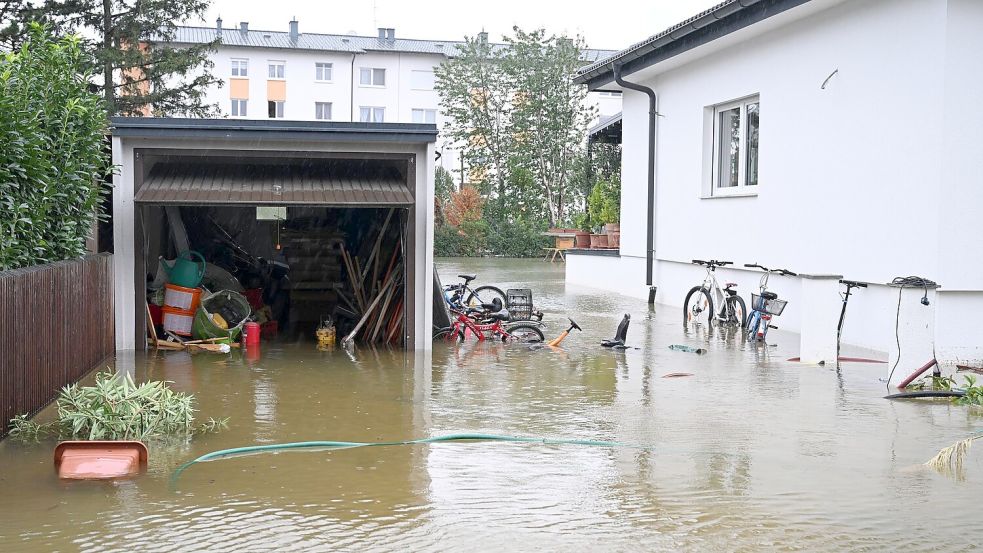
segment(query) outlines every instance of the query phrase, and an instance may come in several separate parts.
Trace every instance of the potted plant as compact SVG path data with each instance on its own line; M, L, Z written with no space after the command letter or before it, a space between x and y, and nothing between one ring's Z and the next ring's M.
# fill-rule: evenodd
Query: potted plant
M591 247L590 240L590 221L588 213L581 213L574 218L574 222L577 228L572 230L575 232L575 247L578 248L585 249Z
M620 246L620 183L611 181L600 181L594 187L588 199L588 210L591 220L596 223L604 225L604 238L591 238L592 247L605 248L605 247L616 248Z

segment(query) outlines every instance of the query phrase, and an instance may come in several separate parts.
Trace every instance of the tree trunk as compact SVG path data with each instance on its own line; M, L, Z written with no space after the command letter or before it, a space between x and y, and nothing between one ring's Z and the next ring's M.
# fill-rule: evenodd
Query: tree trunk
M113 67L112 60L108 58L108 53L112 51L112 39L113 35L112 30L112 0L103 0L103 48L106 56L103 62L104 84L104 95L107 111L110 116L116 115L116 110L114 94Z

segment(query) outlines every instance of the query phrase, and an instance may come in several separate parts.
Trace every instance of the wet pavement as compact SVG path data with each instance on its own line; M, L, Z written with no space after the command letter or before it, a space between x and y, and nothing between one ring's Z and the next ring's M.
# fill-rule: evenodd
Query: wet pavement
M683 328L681 310L563 284L563 264L510 260L438 260L445 284L462 271L478 273L478 284L533 288L537 307L546 313L548 339L563 330L568 314L581 325L557 350L496 343L436 344L431 358L392 350L318 351L309 343L265 345L257 361L237 351L230 355L170 353L119 361L120 367L132 365L138 378L166 379L198 396L199 418L231 417L227 431L195 437L190 443L152 447L149 474L116 483L60 483L52 470L52 444L0 443L0 551L534 550L555 551L966 550L975 549L983 535L976 510L983 485L983 453L971 450L963 477L944 476L920 465L942 448L983 426L980 416L948 402L884 401L883 364L848 364L839 369L785 362L797 354L798 336L776 331L768 336L777 347L750 347L728 333ZM227 447L306 440L380 441L413 439L462 432L613 441L649 446L644 449L518 443L474 442L252 455L196 464L171 483L174 468L200 455ZM599 348L626 312L633 316L627 342L636 348L620 352ZM705 356L669 350L671 343L708 348ZM672 372L694 373L689 377L661 378Z

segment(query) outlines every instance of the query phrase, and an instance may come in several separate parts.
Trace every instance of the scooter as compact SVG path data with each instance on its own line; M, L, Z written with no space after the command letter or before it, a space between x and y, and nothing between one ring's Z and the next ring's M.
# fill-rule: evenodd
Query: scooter
M846 292L841 294L842 300L842 306L837 329L837 364L840 356L840 343L847 305L849 297L850 297L852 288L867 288L867 284L860 282L848 280L840 280L839 283L846 285Z
M573 319L568 317L571 325L556 338L549 342L547 345L552 347L559 346L562 341L568 336L573 329L577 329L578 331L582 331L582 329Z

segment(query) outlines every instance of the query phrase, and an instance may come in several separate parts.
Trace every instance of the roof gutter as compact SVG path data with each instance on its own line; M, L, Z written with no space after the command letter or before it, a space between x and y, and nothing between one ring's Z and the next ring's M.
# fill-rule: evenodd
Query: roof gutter
M646 261L646 285L651 288L653 284L653 278L655 223L654 219L655 211L656 183L655 173L656 153L657 98L655 91L648 87L626 81L622 77L622 65L611 65L616 83L624 88L644 93L649 97L648 137L647 212ZM649 303L654 303L654 295L650 292L649 299Z

